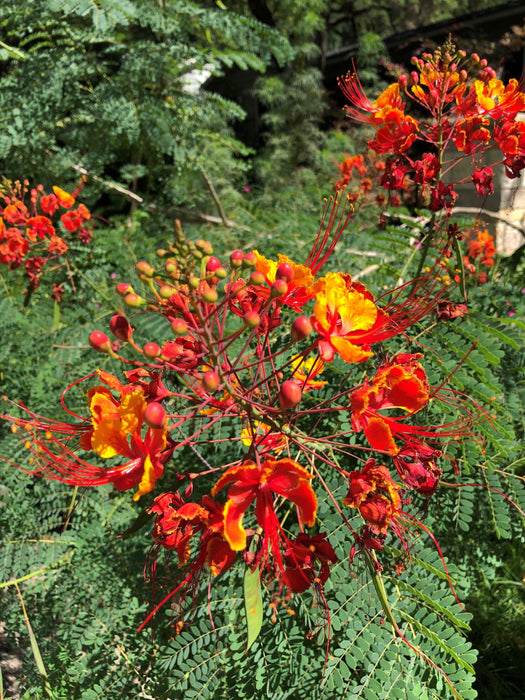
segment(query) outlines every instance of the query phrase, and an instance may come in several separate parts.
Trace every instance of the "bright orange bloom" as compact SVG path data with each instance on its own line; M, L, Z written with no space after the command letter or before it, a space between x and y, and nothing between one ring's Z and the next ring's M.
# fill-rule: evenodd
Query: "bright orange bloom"
M371 102L365 94L357 74L348 72L343 78L338 79L338 85L351 104L345 107L345 110L351 119L358 122L376 125L383 123L384 119L384 113L393 108L403 111L405 104L400 96L399 83L394 83L388 86L379 96L374 102Z
M378 129L374 139L368 142L368 146L378 154L387 154L389 153L400 154L408 150L417 138L418 124L416 120L410 116L404 114L402 110L396 108L392 108L387 111L382 112L382 124Z
M486 145L489 141L491 137L491 133L487 127L490 123L489 120L480 116L474 116L461 121L457 124L452 136L452 140L459 151L463 151L467 154L472 153L476 147L476 143Z
M288 282L288 290L284 296L278 298L280 303L299 310L305 304L315 295L317 285L314 282L314 276L310 268L299 264L294 263L291 259L284 255L279 254L277 261L271 260L264 257L256 250L254 252L257 258L256 267L257 271L264 275L268 284L271 285L276 279L277 268L283 263L289 264L293 271L293 276ZM269 288L258 288L264 298L269 296Z
M373 337L369 333L377 328L378 324L383 322L386 314L375 305L372 296L364 286L352 284L348 277L338 273L329 273L322 279L323 285L317 294L314 315L311 320L314 328L320 336L318 343L320 357L325 362L331 362L337 352L346 362L362 362L373 354L369 349Z
M359 431L363 430L372 448L394 455L398 453L399 449L394 439L396 435L417 430L410 426L402 425L403 418L391 418L380 413L379 411L393 408L402 410L411 415L422 409L429 401L429 387L425 372L419 362L420 355L398 355L379 369L374 378L371 385L367 383L350 395L352 414L351 420L354 430Z
M280 527L273 506L274 495L279 495L291 501L297 506L300 525L312 526L315 522L317 506L317 498L310 484L313 476L297 463L287 458L278 460L267 457L260 466L249 460L238 466L229 467L212 489L212 496L229 484L228 497L224 510L224 535L233 550L242 552L246 547L246 531L243 525L243 517L248 508L255 499L255 517L265 536L265 542L269 542L274 555L281 561L279 545Z
M53 186L53 190L56 197L60 206L68 209L72 207L75 203L75 198L70 194L66 192L57 186Z
M295 355L292 359L292 375L294 380L299 384L302 392L320 388L329 382L317 379L315 378L324 371L325 363L318 357L309 357L306 359L301 355Z
M162 476L165 462L173 450L167 447L167 430L148 427L143 437L144 411L147 405L142 388L131 385L123 386L117 378L100 370L99 377L107 386L95 386L88 391L88 401L91 418L77 425L44 419L20 405L32 418L20 419L9 416L1 416L25 430L26 446L33 455L32 461L39 466L31 472L73 485L86 486L112 483L119 491L139 487L132 500L136 500L154 488L156 480ZM119 455L129 460L122 465L110 468L99 467L83 460L77 454L78 446L87 451L92 450L105 460ZM119 398L115 398L111 390L119 392Z
M512 78L506 86L496 77L485 80L476 80L463 101L458 101L457 112L468 115L486 115L495 120L508 119L514 120L518 112L525 110L525 94L521 91L522 83Z
M168 549L176 549L180 567L187 564L191 556L190 541L196 534L201 534L199 545L200 553L196 559L202 559L202 564L206 563L214 576L229 568L234 562L236 555L224 539L223 534L223 507L204 494L201 504L185 502L179 494L170 492L160 495L155 500L147 512L156 514L153 535L158 544Z

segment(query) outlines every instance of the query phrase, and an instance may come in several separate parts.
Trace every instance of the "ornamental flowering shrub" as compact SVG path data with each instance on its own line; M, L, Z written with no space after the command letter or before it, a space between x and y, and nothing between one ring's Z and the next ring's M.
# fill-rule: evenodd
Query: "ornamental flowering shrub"
M28 473L84 488L107 484L128 493L148 519L153 542L148 566L153 579L161 551L175 558L179 571L140 627L148 624L162 605L172 604L178 632L191 618L195 597L219 576L236 566L244 571L249 647L261 629L261 581L274 607L310 590L326 627L331 627L325 587L340 558L319 518L320 493L331 504L347 537L346 555L352 567L357 556L364 561L386 616L401 639L444 675L457 695L444 670L410 644L391 612L380 574L391 563L391 546L401 549L394 568L410 567L412 544L423 533L435 543L448 581L448 571L437 542L424 522L425 505L443 489L461 485L460 468L449 447L470 440L484 446L477 429L492 418L473 398L449 386L447 379L434 386L429 379L425 346L416 340L416 330L466 315L468 305L452 300L458 282L465 289L466 278L460 246L463 233L448 221L456 197L451 183L441 179L455 164L443 161L449 141L470 158L496 145L511 178L524 167L517 113L525 99L515 80L505 87L477 56L449 55L450 48L416 62L417 71L389 87L373 103L365 97L356 75L348 75L341 83L350 103L348 115L376 128L368 147L387 159L381 184L389 190L398 179L414 183L430 216L415 278L377 294L346 270L330 270L331 256L353 212L353 195L346 192L353 168L364 177L364 159L356 158L340 169L346 179L328 201L319 231L308 254L302 258L280 254L274 259L257 250L236 250L225 256L216 256L209 240L189 240L176 220L173 239L155 267L142 260L135 265L142 292L125 281L115 288L122 308L110 319L109 330L93 330L88 343L96 351L123 364L120 377L102 369L80 381L89 382L82 414L69 410L66 391L61 403L73 420L48 419L19 404L3 416L28 450ZM228 452L216 463L204 449L228 441ZM425 120L406 114L407 99L429 112ZM458 276L444 274L453 248L458 251ZM490 257L483 237L475 250L469 243L469 257ZM409 150L419 140L430 150L415 160ZM487 171L473 175L473 185L488 189ZM328 484L338 482L337 494Z
M68 248L67 238L73 233L83 244L88 244L92 238L92 227L91 214L85 205L76 203L76 199L85 184L83 180L71 195L57 186L53 186L53 192L46 195L43 184L29 190L29 181L25 179L23 183L6 181L0 184L0 263L11 270L22 268L27 281L26 298L39 287L44 268L49 263L63 264ZM63 291L61 285L53 284L52 297L60 302Z

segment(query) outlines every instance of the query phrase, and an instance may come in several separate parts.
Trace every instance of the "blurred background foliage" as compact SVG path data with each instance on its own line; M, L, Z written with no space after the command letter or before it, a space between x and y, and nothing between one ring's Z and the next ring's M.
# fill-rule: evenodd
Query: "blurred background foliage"
M0 392L40 413L56 417L58 396L69 384L99 367L119 373L112 361L89 350L86 339L94 327L103 329L121 302L113 290L118 282L133 281L133 264L142 258L155 265L155 250L170 240L174 217L182 218L187 235L211 240L219 256L238 247L305 257L316 234L324 202L338 176L336 164L346 155L361 152L366 139L361 130L343 125L343 114L322 75L328 51L354 45L356 63L372 93L385 80L388 58L382 37L428 23L498 4L494 2L412 2L260 0L181 2L173 0L21 0L4 6L0 20L0 171L5 177L73 189L83 172L89 177L81 196L98 220L93 243L70 250L71 267L53 278L66 289L59 306L44 284L24 308L21 271L0 271ZM235 570L214 585L211 626L206 595L195 601L193 620L177 635L169 608L158 614L154 633L134 631L148 613L152 593L142 574L151 544L148 527L122 538L138 514L128 495L106 488L83 492L61 484L27 477L1 462L0 517L4 547L0 578L0 613L11 648L25 651L17 697L62 699L153 698L445 698L452 694L439 674L391 637L362 562L348 565L348 544L327 500L320 503L321 530L332 533L340 560L325 589L333 625L330 652L326 659L322 608L306 593L291 612L283 608L246 655L240 574ZM494 492L468 487L441 490L439 499L419 506L442 547L467 613L453 602L432 542L418 537L409 570L385 572L390 603L414 643L445 669L465 698L521 699L520 657L525 644L523 523L517 511ZM472 396L494 416L480 444L469 444L449 454L461 464L464 480L492 485L523 504L523 456L525 388L523 249L508 257L499 256L486 284L470 289L471 314L465 319L419 327L431 381L437 385L460 363L476 339L479 344L451 379L451 386ZM330 264L363 277L374 293L392 288L403 273L420 225L408 211L399 210L379 229L377 209L358 211ZM2 424L0 452L23 465L23 449ZM46 682L37 663L15 583L19 588L45 666ZM167 566L159 572L159 586L169 586L175 573ZM220 449L202 457L220 461ZM396 561L395 544L390 542L389 561ZM4 677L6 698L16 695Z

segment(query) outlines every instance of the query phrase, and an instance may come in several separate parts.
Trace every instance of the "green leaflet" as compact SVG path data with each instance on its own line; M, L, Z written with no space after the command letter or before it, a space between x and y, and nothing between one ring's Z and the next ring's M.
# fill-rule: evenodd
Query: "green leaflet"
M253 571L248 567L244 576L244 595L247 629L247 642L246 651L250 648L259 635L262 625L263 614L262 609L262 599L260 583L260 573L258 568Z

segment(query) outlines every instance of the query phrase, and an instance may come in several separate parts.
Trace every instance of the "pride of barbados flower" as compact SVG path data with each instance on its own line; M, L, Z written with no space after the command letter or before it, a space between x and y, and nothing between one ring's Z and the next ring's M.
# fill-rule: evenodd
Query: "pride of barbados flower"
M292 459L274 459L267 456L261 464L248 461L238 466L229 467L211 490L213 496L226 486L230 485L224 512L224 535L233 550L240 551L246 548L246 531L243 525L243 517L250 504L255 501L254 513L256 520L262 529L274 554L279 552L278 542L281 529L276 516L273 504L275 495L281 496L295 504L297 508L299 525L314 526L317 507L317 498L310 484L312 475Z
M168 447L168 435L165 427L149 427L147 421L148 405L142 388L132 385L124 385L113 375L99 371L99 378L107 386L99 385L88 390L88 406L91 418L85 418L81 423L73 424L44 419L21 406L31 418L2 417L12 422L15 431L23 430L26 447L31 451L33 466L30 472L77 486L90 486L111 483L121 491L137 488L132 500L137 500L154 488L156 480L162 476L165 461L169 458L173 448ZM80 455L78 450L91 451L105 460L119 456L127 460L123 464L106 468L87 462ZM112 390L118 392L118 398L113 395Z

